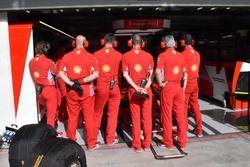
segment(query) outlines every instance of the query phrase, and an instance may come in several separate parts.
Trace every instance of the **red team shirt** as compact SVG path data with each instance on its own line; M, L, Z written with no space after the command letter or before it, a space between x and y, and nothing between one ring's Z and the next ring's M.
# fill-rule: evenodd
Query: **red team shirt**
M181 80L183 76L183 72L185 67L185 60L182 54L181 54L174 49L173 48L169 48L164 52L159 55L158 58L157 68L162 70L163 83L165 81L175 82L178 81L182 81Z
M56 66L53 62L53 61L49 59L44 55L37 54L29 63L30 72L33 80L35 83L37 87L38 84L45 85L55 85L55 83L53 75L56 75L57 71Z
M85 49L81 48L80 49L76 48L74 50L68 53L63 57L61 62L59 66L59 71L65 71L67 75L70 80L77 80L88 76L95 71L98 71L98 64L96 60L93 56L93 55L86 51ZM86 95L94 95L93 84L93 82L90 82L80 86L84 87L88 87L89 89L84 90L86 93Z
M197 82L198 74L199 74L200 58L200 54L196 51L190 46L191 47L186 47L185 49L182 53L185 59L186 63L187 70L188 76L188 82Z
M98 66L97 62L93 56L93 55L88 52L84 49L80 48L81 49L75 49L64 56L59 66L59 71L64 71L66 72L69 79L74 80L83 78L88 76L94 71L98 71Z
M113 48L112 47L108 48L104 47L101 49L94 53L94 55L96 58L98 62L99 68L99 73L100 77L98 78L97 79L97 86L103 84L109 84L111 79L112 80L115 76L116 82L117 85L118 83L118 76L120 63L122 58L122 54L117 51Z
M122 62L122 71L127 71L132 80L138 85L140 84L142 79L144 79L148 78L148 71L154 69L154 63L153 58L150 54L146 52L141 49L134 49L134 48L130 51L124 54Z

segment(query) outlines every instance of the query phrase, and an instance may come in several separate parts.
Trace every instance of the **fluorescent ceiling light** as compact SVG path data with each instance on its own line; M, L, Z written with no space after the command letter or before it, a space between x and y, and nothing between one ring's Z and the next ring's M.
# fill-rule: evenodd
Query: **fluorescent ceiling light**
M116 30L115 33L153 33L163 30L161 29L142 29L144 30L136 29L119 29L121 30Z
M39 23L54 30L67 36L73 39L74 39L76 38L72 36L56 28L45 23L41 21L39 21Z

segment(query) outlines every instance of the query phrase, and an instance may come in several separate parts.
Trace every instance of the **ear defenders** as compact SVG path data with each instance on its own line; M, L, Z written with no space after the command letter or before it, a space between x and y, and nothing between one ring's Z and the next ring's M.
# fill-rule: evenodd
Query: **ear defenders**
M180 41L182 47L183 47L187 44L185 44L185 40L183 39L182 39Z
M115 48L118 47L118 41L116 39L113 43L113 47ZM100 39L100 43L102 47L103 46L105 45L105 41L102 37L102 39Z
M130 47L134 46L133 45L133 38L131 38L127 41L127 45ZM141 48L145 48L145 43L143 39L141 37Z
M74 48L76 47L76 41L74 40L73 39L71 44L73 49Z
M86 39L83 43L83 47L86 48L88 48L89 44L89 43ZM76 41L74 40L73 39L71 44L73 49L74 48L76 47Z
M160 45L162 49L166 49L167 47L165 40L164 42L164 37L160 43ZM178 44L176 40L175 43L175 47L173 48L177 48L178 46Z
M161 48L164 49L166 48L166 44L165 41L162 40L160 43Z
M89 44L89 43L86 39L83 43L83 47L86 48L88 48Z

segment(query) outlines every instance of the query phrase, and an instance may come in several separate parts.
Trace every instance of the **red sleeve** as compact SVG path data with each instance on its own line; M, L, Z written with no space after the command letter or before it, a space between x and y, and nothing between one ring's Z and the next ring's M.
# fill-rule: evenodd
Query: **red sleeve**
M160 54L157 59L157 64L156 68L158 69L162 69L163 65L164 67L164 61L163 56L164 55Z
M124 55L122 58L122 71L128 71L128 67L127 63L126 58Z
M188 66L187 60L185 54L184 53L180 53L183 58L184 64L184 65L185 70L184 71L188 72L189 71Z
M53 61L49 59L49 63L48 61L49 65L49 67L53 74L56 75L57 73L57 69L56 65Z
M95 56L93 56L93 64L92 62L93 65L91 71L99 71L98 61L97 60Z
M67 71L66 68L65 58L63 57L59 65L59 67L58 71Z
M150 55L149 69L150 70L154 70L154 63L152 55Z

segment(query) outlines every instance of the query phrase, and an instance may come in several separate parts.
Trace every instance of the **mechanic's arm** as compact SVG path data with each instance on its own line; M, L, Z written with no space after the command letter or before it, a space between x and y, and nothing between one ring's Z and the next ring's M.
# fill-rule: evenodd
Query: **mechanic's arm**
M125 79L126 79L130 86L131 86L138 92L140 92L142 88L141 88L134 83L134 82L129 75L127 71L123 71L123 75Z
M59 77L68 85L72 86L74 83L75 82L71 81L65 73L64 71L59 71L57 75L57 77Z
M160 88L163 87L162 78L161 70L158 68L156 68L155 73L157 82Z
M153 81L154 75L153 74L153 70L149 70L149 74L146 86L145 85L145 89L148 89L151 85Z
M94 71L93 73L86 77L78 80L80 84L83 84L88 83L98 78L99 76L99 72L98 71Z
M184 81L183 90L185 91L187 84L188 75L186 71L184 71L184 75L183 78L184 76Z

